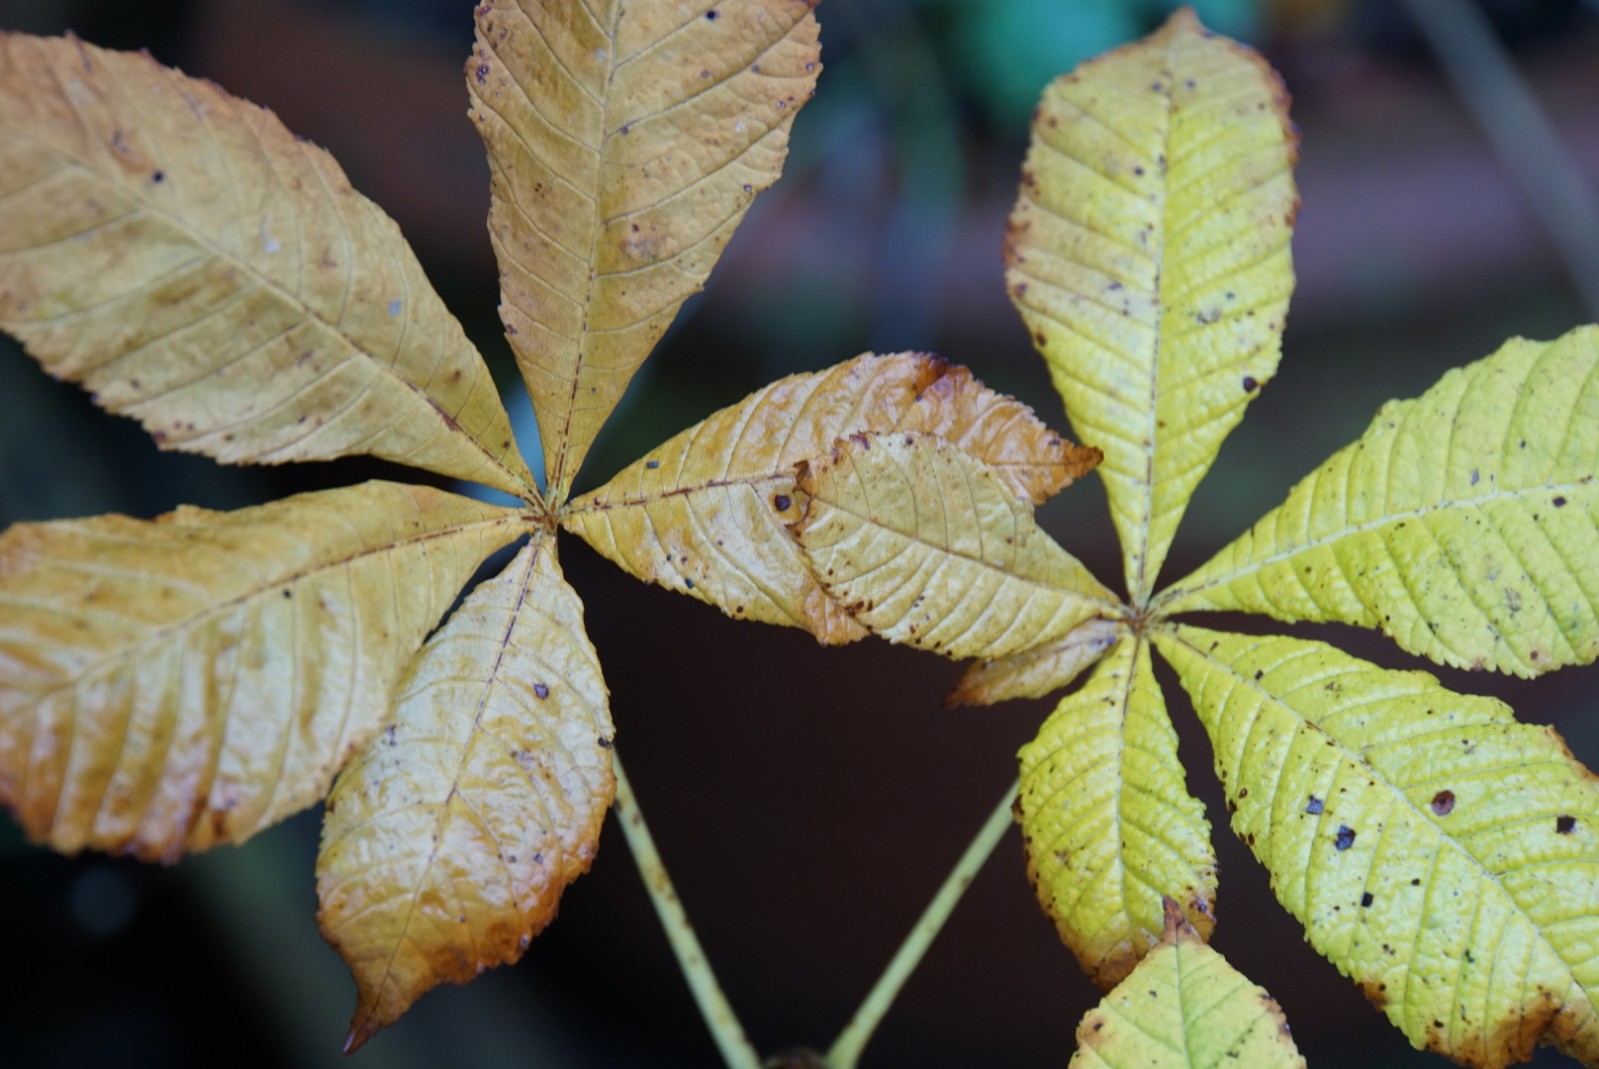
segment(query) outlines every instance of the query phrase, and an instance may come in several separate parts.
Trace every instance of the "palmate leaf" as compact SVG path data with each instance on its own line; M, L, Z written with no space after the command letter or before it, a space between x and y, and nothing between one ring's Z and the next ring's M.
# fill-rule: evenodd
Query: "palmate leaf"
M1100 454L1067 443L1037 420L1027 406L982 387L967 371L926 353L864 355L822 371L787 377L718 412L652 450L600 488L573 501L562 523L632 575L688 593L734 616L807 628L823 643L849 642L867 633L819 584L784 524L800 515L794 465L828 452L836 440L856 432L904 430L938 435L983 460L1015 494L1038 503L1090 469Z
M291 135L271 113L156 63L148 55L108 52L78 41L0 34L0 327L17 336L52 375L84 384L107 410L137 417L163 447L204 453L227 462L273 463L366 453L533 497L532 479L512 440L508 420L483 362L430 286L393 221L355 192L329 154Z
M1550 729L1520 725L1500 701L1451 693L1426 673L1383 670L1315 641L1223 634L1182 626L1157 633L1157 646L1176 669L1211 737L1236 831L1269 869L1278 899L1305 925L1311 943L1355 981L1413 1043L1489 1069L1525 1060L1538 1042L1551 1043L1589 1065L1599 1064L1599 784Z
M545 453L549 497L559 505L600 427L684 300L699 289L756 194L776 180L786 153L789 126L813 91L820 64L813 0L696 0L691 4L642 3L637 0L490 0L477 8L477 45L466 72L475 122L488 150L492 172L490 229L501 268L502 316L536 410Z
M1450 665L1501 670L1527 676L1599 658L1599 359L1599 328L1590 325L1547 344L1513 339L1492 356L1447 374L1419 399L1385 404L1363 436L1296 485L1285 502L1161 599L1164 612L1240 608L1286 620L1334 621L1380 627L1405 649Z
M340 766L382 723L394 685L427 634L483 560L526 528L523 515L424 487L372 482L224 514L188 507L149 522L118 516L13 526L0 536L0 800L15 812L29 835L65 852L91 847L168 860L222 842L238 842L322 797Z
M1152 672L1148 643L1126 633L1080 689L1063 699L1032 741L1020 750L1021 780L1015 811L1023 832L1029 877L1044 909L1088 973L1104 988L1120 982L1159 940L1169 923L1161 902L1174 899L1202 937L1208 938L1215 924L1216 861L1202 804L1188 793L1177 751L1177 737Z
M426 646L399 689L393 720L342 773L328 801L318 864L319 924L354 972L359 995L347 1051L396 1019L422 994L441 982L464 983L488 967L515 961L553 916L561 890L588 868L615 787L610 762L612 727L598 659L584 632L582 606L556 564L553 535L540 532L499 577L480 586Z
M1006 240L1008 288L1047 363L1079 438L1104 450L1103 476L1122 548L1131 603L1145 605L1187 502L1245 407L1277 368L1284 317L1293 283L1288 244L1298 201L1291 175L1297 140L1286 115L1287 95L1275 73L1253 51L1210 33L1184 8L1154 36L1087 63L1047 88L1036 114L1021 190Z
M1237 971L1184 920L1181 907L1167 899L1163 939L1130 976L1088 1013L1077 1030L1078 1048L1068 1069L1117 1069L1134 1066L1156 1069L1304 1069L1306 1063L1294 1044L1279 1006L1268 994Z
M1059 639L1090 618L1117 612L1114 596L1034 522L1030 505L1017 499L994 472L964 450L933 434L858 434L837 444L829 455L801 464L796 484L802 512L791 526L821 587L867 628L887 639L955 657L996 657Z

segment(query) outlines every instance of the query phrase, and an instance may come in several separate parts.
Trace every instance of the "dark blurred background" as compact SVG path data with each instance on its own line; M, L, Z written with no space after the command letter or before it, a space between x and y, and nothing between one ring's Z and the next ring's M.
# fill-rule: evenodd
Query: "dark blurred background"
M957 665L874 641L826 651L800 633L733 622L697 602L638 584L569 539L562 563L585 600L632 778L703 941L757 1047L827 1046L1015 773L1014 753L1049 712L1049 701L942 710ZM1047 378L1002 290L999 250L1036 94L1054 73L1154 27L1169 5L1153 0L831 0L821 8L826 69L817 98L798 120L785 180L759 200L702 297L692 300L600 439L580 485L593 486L653 444L782 373L825 366L864 350L936 349L1065 426ZM96 856L63 859L33 848L0 816L0 1066L712 1066L718 1063L614 825L592 871L567 892L560 919L516 966L434 994L345 1064L338 1053L354 990L314 925L314 810L255 839L166 869ZM1185 574L1279 499L1299 476L1361 431L1382 400L1420 393L1447 367L1486 355L1511 334L1547 339L1593 318L1529 205L1443 78L1401 4L1384 0L1214 0L1197 4L1207 23L1262 47L1288 80L1303 137L1296 291L1281 373L1232 437L1192 506L1165 574ZM497 323L495 269L485 231L486 173L459 74L472 37L469 0L0 0L0 26L138 48L275 109L291 128L332 149L358 187L393 214L504 384L512 411L531 421ZM1098 998L1035 905L1012 830L866 1052L865 1066L1043 1066L1067 1061L1077 1020ZM199 458L160 454L133 422L103 415L0 338L0 522L118 511L149 517L185 501L224 509L397 471L364 460L280 469L225 469ZM1312 1065L1429 1066L1305 943L1247 852L1219 827L1222 878L1216 946L1279 999ZM1586 188L1599 185L1599 10L1578 0L1482 0L1479 6L1544 106ZM1580 757L1599 765L1594 669L1570 670L1534 684L1440 671L1455 688L1505 696L1526 720L1556 724ZM1044 508L1045 524L1107 581L1121 572L1098 482L1088 481ZM1192 788L1224 823L1206 745L1168 672ZM1329 627L1320 633L1395 667L1413 663L1370 635Z

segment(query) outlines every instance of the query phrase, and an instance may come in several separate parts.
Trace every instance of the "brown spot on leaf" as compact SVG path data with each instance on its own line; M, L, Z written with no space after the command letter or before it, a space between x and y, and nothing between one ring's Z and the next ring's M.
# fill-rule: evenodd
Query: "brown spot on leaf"
M1455 803L1455 797L1451 790L1441 790L1436 793L1431 802L1431 808L1436 815L1443 816L1447 815L1453 810Z
M1557 833L1565 835L1571 834L1574 830L1577 822L1575 816L1565 815L1561 815L1557 817L1556 826Z

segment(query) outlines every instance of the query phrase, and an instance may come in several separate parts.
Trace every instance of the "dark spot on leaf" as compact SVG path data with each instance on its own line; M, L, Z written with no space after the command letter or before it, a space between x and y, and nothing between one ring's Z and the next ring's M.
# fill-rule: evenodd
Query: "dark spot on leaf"
M690 578L685 577L684 581L687 589L691 590L695 588L695 582Z
M1562 496L1556 496L1551 503L1557 508L1564 507L1567 503L1567 499Z
M482 62L476 68L474 73L476 80L480 85L485 84L490 71L490 67L488 63Z
M1353 844L1356 838L1356 831L1346 825L1340 825L1335 838L1335 846L1337 850L1342 851L1349 849Z
M792 506L792 501L789 496L782 494L774 495L773 502L774 507L778 512L786 511Z
M1305 813L1313 815L1319 814L1323 811L1324 805L1322 800L1311 794L1304 809Z
M1369 892L1364 892L1360 903L1363 908L1371 906L1374 900L1374 896Z
M152 182L158 184L164 182L166 176L163 170L156 170L151 177Z
M714 8L707 11L705 17L709 21L715 21L719 16L719 12Z
M1431 802L1431 808L1436 815L1443 816L1447 815L1454 809L1455 797L1450 790L1441 790L1436 793Z
M1570 834L1574 831L1576 824L1576 818L1569 815L1562 815L1557 817L1556 826L1557 833L1562 834Z
M597 739L597 744L603 749L610 749L613 744L611 739L602 736Z
M1252 392L1259 388L1259 383L1257 379L1252 376L1245 376L1242 381L1242 386L1245 392Z
M660 465L660 460L648 460L645 465L647 469L652 470L658 469Z
M1476 486L1479 481L1480 476L1478 470L1473 470L1470 474L1470 485Z
M541 700L549 698L549 687L544 682L534 682L533 687L535 695Z

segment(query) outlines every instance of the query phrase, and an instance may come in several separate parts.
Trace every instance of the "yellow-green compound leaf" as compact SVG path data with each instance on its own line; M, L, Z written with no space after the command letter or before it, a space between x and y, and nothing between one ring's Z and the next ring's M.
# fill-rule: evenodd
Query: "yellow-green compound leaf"
M1035 117L1032 141L1006 243L1008 288L1046 360L1080 439L1105 451L1102 473L1124 552L1127 585L1134 604L1146 602L1186 504L1248 402L1276 370L1292 275L1288 244L1298 201L1291 175L1297 141L1286 115L1287 97L1278 78L1255 53L1203 29L1186 8L1149 39L1083 65L1047 89Z
M1085 1016L1077 1031L1078 1049L1068 1069L1236 1069L1304 1069L1306 1064L1290 1037L1288 1024L1274 999L1236 970L1184 920L1181 907L1169 899L1165 904L1165 927L1162 943L1148 954L1134 972Z
M828 456L801 465L797 486L805 512L792 528L824 590L868 628L887 639L956 657L996 657L1061 638L1087 619L1116 612L1119 605L1089 572L1036 525L1031 512L985 464L934 434L859 434L839 443Z
M866 633L819 585L784 523L800 515L794 468L798 462L829 452L835 441L854 432L904 430L934 434L954 442L989 465L1015 494L1037 503L1092 468L1100 454L1069 444L1038 421L1027 406L986 389L964 369L926 353L882 356L864 355L822 371L795 375L773 383L663 443L600 488L572 502L563 523L634 576L686 592L734 616L807 628L823 643L848 642Z
M490 228L501 269L502 317L539 417L552 503L560 503L598 430L684 300L699 289L756 195L779 176L793 118L812 93L820 66L814 0L703 0L671 4L616 0L491 0L477 8L477 45L466 69L475 122L488 150L493 177Z
M947 705L985 705L1011 699L1041 697L1068 685L1106 653L1124 632L1125 624L1113 619L1097 618L1086 621L1059 640L991 660L974 662L963 675L946 700Z
M28 835L67 852L89 847L166 860L222 842L238 842L322 797L338 769L387 716L392 689L417 649L483 559L523 530L523 516L429 488L374 482L224 514L186 507L149 523L121 516L14 526L0 536L0 801L15 812Z
M1175 667L1211 737L1236 831L1268 867L1277 896L1306 927L1310 942L1363 990L1412 1041L1474 1066L1501 1067L1527 1059L1538 1042L1552 1043L1589 1065L1599 1064L1599 786L1550 729L1517 724L1508 708L1497 700L1453 694L1426 673L1383 670L1313 641L1223 634L1184 627L1157 635L1160 651Z
M318 866L319 924L354 972L359 994L347 1050L394 1021L423 993L441 983L464 983L485 969L518 960L532 938L554 918L561 890L588 869L614 788L610 759L612 728L598 660L584 632L582 605L555 563L553 538L540 533L499 577L480 586L425 647L399 689L394 718L342 772L328 801Z
M532 496L532 479L512 440L507 417L483 362L431 287L393 221L355 191L330 155L292 135L271 113L156 63L148 55L107 52L77 41L0 34L0 327L16 335L52 375L83 384L106 409L138 418L163 447L204 453L227 462L273 463L366 453Z
M1405 649L1454 666L1495 669L1526 676L1599 658L1599 327L1583 327L1550 344L1513 339L1491 357L1448 373L1420 399L1386 404L1360 440L1336 454L1292 490L1285 502L1163 599L1163 612L1239 608L1289 620L1337 621L1381 628Z
M1129 634L1096 667L1085 685L1061 701L1034 739L1020 750L1021 784L1016 809L1026 846L1028 874L1042 905L1087 972L1106 989L1122 980L1160 939L1166 924L1162 898L1177 899L1193 925L1207 938L1212 929L1217 867L1203 805L1189 794L1177 752L1177 738L1152 671L1148 644Z

